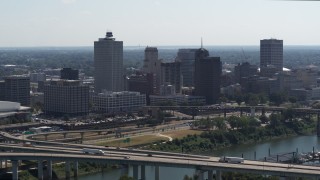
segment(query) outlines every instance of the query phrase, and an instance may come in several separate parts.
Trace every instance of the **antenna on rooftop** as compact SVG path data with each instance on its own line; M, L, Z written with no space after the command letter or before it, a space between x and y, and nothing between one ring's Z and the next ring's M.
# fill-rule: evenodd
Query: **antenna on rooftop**
M201 36L201 50L203 47L203 40Z

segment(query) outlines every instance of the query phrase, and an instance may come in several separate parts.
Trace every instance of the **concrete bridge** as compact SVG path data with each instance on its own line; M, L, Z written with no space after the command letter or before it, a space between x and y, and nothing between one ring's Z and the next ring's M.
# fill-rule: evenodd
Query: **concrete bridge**
M133 178L137 180L139 179L146 180L145 173L145 166L154 166L156 170L154 175L156 180L160 180L160 171L159 167L168 167L191 168L198 170L200 178L202 180L204 179L204 172L208 172L209 176L208 179L213 180L214 171L216 179L221 180L221 174L223 171L249 173L268 175L272 175L284 177L305 177L313 179L320 179L320 167L295 165L270 163L253 161L244 161L244 163L239 164L223 163L219 162L217 157L203 158L182 157L166 156L161 156L155 155L151 157L146 155L143 156L135 154L109 155L107 154L103 156L96 155L76 154L64 154L56 153L58 154L46 153L0 153L0 160L11 160L12 166L13 180L18 180L18 161L23 160L38 160L38 178L43 180L43 162L46 161L47 165L48 175L47 179L52 179L52 161L66 161L66 179L70 179L70 164L73 163L75 176L77 177L78 167L78 162L92 162L108 164L125 164L133 166ZM139 166L141 177L138 176Z
M140 179L145 180L145 166L155 166L156 171L154 179L159 180L161 174L159 167L170 167L191 168L196 169L201 180L204 179L204 172L208 172L209 180L213 180L213 174L215 174L216 179L221 179L221 173L230 171L233 172L254 173L259 174L272 175L284 177L306 177L316 179L320 179L320 167L286 164L252 161L245 160L244 163L239 164L223 163L219 162L219 157L214 157L189 155L178 153L173 153L153 151L127 149L123 148L119 149L110 147L105 147L79 144L75 144L40 141L33 141L39 144L32 147L26 147L16 144L0 144L0 149L7 151L16 151L14 152L0 152L0 160L11 160L12 164L13 180L18 179L18 169L20 160L38 160L38 178L43 180L43 166L47 165L48 175L47 179L52 179L52 161L66 161L66 179L70 179L70 167L72 163L75 169L74 176L77 177L78 167L78 162L94 162L108 164L124 164L133 166L133 177L136 179ZM104 150L106 155L89 155L81 153L83 148L94 148ZM13 141L17 140L17 138L4 132L0 132L0 135ZM139 166L141 177L138 177Z

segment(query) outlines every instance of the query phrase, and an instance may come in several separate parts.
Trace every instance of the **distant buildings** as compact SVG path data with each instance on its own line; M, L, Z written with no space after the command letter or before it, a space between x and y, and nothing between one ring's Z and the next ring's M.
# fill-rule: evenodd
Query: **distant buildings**
M155 89L154 93L159 94L161 82L161 65L162 61L158 59L158 49L155 47L146 47L144 57L145 55L143 67L142 69L144 73L150 73L154 74L155 79Z
M192 96L184 95L178 94L180 95L168 95L164 96L154 95L150 95L150 105L153 106L160 106L164 105L175 106L183 105L187 106L187 105L191 106L193 105L197 106L201 106L206 104L206 98L201 96Z
M252 76L257 75L258 71L258 67L247 62L245 62L240 64L240 62L236 67L235 65L234 71L235 81L236 83L240 83L241 82L241 78L245 77L249 77Z
M283 69L283 40L271 39L263 39L265 40L260 40L260 71L262 75L263 76L271 77L273 74L277 72L281 72Z
M146 106L146 96L145 94L141 94L138 92L130 92L126 91L120 92L108 92L106 91L101 93L97 94L96 93L91 95L92 108L95 112L111 114L125 112L123 113L134 112L139 110L144 106Z
M220 59L220 57L209 57L209 54L207 50L203 48L199 48L196 53L195 70L195 95L198 96L204 96L206 99L206 103L209 104L215 104L218 99L220 95L220 87L221 81L222 65Z
M182 62L181 63L181 72L183 79L183 86L188 87L194 86L194 71L195 65L196 53L197 49L179 49L177 55L176 61Z
M130 91L139 92L146 95L147 104L151 104L150 103L149 95L154 94L155 88L155 81L154 74L152 73L142 74L144 73L136 73L136 74L129 76L128 81L127 79L128 85L128 90Z
M175 93L181 94L182 82L181 67L181 63L176 61L174 62L162 62L161 65L161 85L168 84L170 84L174 86L175 88Z
M57 81L52 81L44 86L44 112L47 114L54 114L61 115L65 114L74 115L84 115L89 113L89 87L80 84L80 81L72 80L55 80Z
M42 82L46 81L46 74L44 73L31 73L30 76L30 82L32 82L36 83L40 81Z
M9 77L4 77L4 81L0 82L0 91L1 89L0 96L1 100L15 102L17 102L24 106L29 106L30 104L30 78L26 76L7 76Z
M99 93L104 90L109 91L122 91L124 88L123 80L124 82L123 73L123 41L116 41L113 37L112 32L107 32L105 38L101 38L97 41L94 42L94 66L95 70L94 74L95 80L94 87L95 85L95 92Z
M79 80L79 71L77 70L75 70L71 68L63 68L62 70L61 68L60 75L61 75L60 79L71 80Z

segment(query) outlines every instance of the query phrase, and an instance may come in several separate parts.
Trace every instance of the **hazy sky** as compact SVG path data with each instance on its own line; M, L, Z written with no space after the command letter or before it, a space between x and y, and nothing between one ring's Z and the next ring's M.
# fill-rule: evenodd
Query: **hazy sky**
M202 36L205 45L259 45L259 39L274 38L283 39L285 45L320 45L320 1L293 1L259 0L0 0L0 47L23 46L93 46L93 41L105 36L106 30L111 30L117 40L124 41L124 46L139 45L143 46L178 45L199 45Z

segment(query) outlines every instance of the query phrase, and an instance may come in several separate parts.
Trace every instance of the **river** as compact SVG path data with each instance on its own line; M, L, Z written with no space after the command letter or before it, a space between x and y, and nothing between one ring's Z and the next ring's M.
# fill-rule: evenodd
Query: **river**
M210 155L215 156L220 156L224 155L233 156L237 156L241 157L243 153L244 159L254 159L254 154L256 151L256 159L261 159L268 155L270 147L271 154L283 153L288 152L292 152L297 150L300 152L311 152L313 148L320 150L320 139L315 135L310 136L300 136L284 138L253 144L237 145L214 152ZM184 175L188 175L190 176L195 173L194 169L178 168L174 168L160 167L160 180L182 180ZM78 180L118 180L122 173L123 173L124 169L116 169L100 173L79 177ZM154 167L148 166L146 168L146 178L149 180L154 180ZM132 176L132 168L129 168L129 176Z

